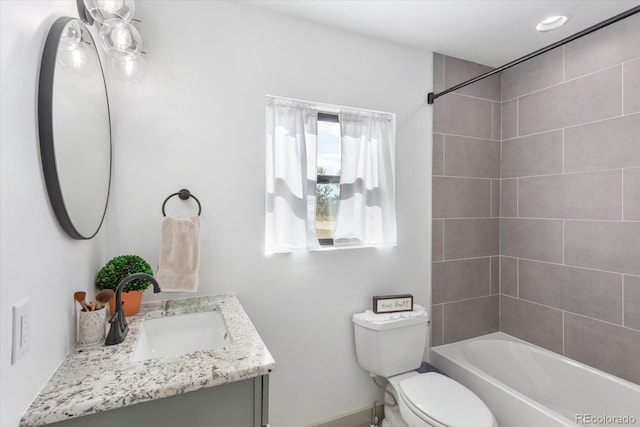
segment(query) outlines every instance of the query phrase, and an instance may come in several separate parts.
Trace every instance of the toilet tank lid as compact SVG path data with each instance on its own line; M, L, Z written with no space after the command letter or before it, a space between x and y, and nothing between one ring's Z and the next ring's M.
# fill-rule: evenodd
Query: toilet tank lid
M385 330L410 326L427 322L428 320L428 314L422 306L415 304L413 311L390 313L383 313L377 314L370 310L360 313L354 314L352 318L353 323L368 329L375 330Z

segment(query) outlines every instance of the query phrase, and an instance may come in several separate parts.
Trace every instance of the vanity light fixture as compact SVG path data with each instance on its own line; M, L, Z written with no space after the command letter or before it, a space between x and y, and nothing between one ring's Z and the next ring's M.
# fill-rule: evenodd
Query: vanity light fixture
M540 32L545 32L553 30L562 26L568 21L570 15L567 14L563 15L558 15L550 16L538 22L536 26L536 30Z
M144 74L146 64L142 56L142 40L139 33L132 23L135 10L134 0L78 0L78 3L82 2L87 14L97 23L100 29L100 36L101 44L108 55L113 72L118 79L133 82L139 82ZM84 16L81 11L80 16Z

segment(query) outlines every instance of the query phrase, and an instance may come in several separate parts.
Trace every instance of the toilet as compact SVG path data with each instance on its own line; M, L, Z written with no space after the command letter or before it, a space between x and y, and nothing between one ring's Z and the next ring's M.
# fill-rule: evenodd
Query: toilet
M494 416L482 400L466 387L446 376L435 372L419 373L415 371L421 364L426 343L428 315L423 308L416 305L414 311L389 314L374 314L370 311L353 315L356 351L359 364L373 376L382 376L388 380L387 392L393 395L397 402L397 406L385 406L385 417L381 427L498 427Z

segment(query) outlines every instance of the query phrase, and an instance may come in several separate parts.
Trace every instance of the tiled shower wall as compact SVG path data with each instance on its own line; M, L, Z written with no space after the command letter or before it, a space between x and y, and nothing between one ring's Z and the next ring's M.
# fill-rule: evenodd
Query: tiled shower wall
M432 345L451 342L499 330L640 384L640 193L640 15L636 15L506 71L484 83L476 83L460 93L440 97L434 105ZM481 73L483 66L435 54L434 88L440 90Z
M640 384L640 209L640 15L635 15L502 73L502 149L500 330Z
M500 138L501 102L500 76L496 76L465 88L458 92L439 98L434 106L433 200L432 329L432 346L498 331L499 279ZM436 54L434 58L434 89L441 90L485 72L489 68L474 63Z

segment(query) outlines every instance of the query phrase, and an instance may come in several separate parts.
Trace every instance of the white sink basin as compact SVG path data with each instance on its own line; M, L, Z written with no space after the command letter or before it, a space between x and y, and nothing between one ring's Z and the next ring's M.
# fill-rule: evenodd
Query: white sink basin
M230 338L223 318L219 311L215 311L181 314L157 318L145 319L132 357L134 361L139 361L160 358L188 353L200 350L208 350L230 345Z

